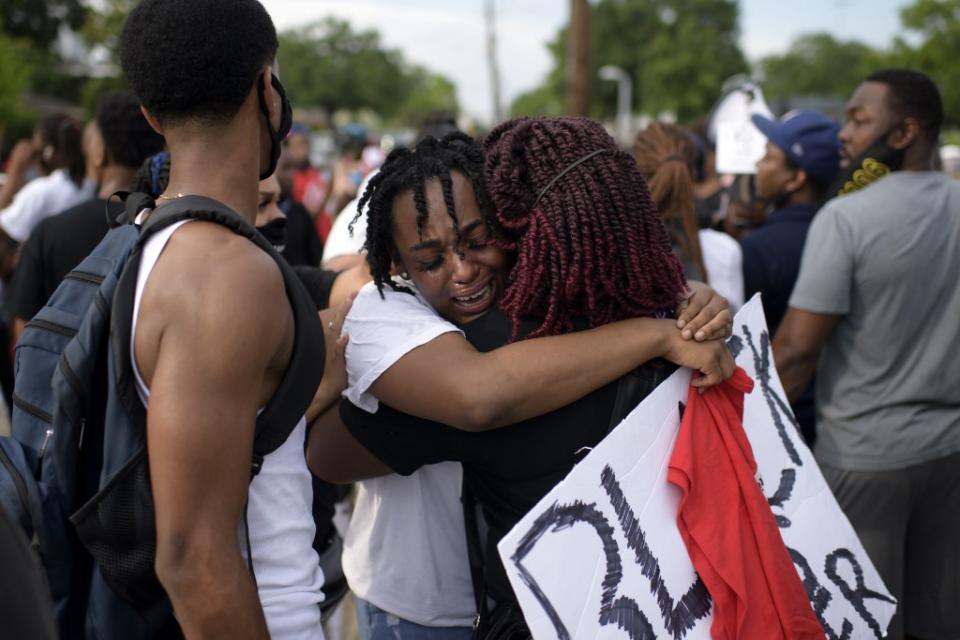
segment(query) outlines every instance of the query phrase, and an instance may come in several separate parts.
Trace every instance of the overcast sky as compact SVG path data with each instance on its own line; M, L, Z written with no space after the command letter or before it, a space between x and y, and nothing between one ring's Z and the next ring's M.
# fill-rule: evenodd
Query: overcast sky
M456 83L461 109L487 122L492 111L489 80L485 54L484 0L261 0L280 30L302 26L328 16L346 20L359 29L377 29L387 46L400 49L406 59L443 74ZM826 31L841 39L858 39L874 46L887 46L900 29L899 12L908 0L741 0L741 46L750 60L785 50L796 35ZM496 0L498 51L504 109L517 94L538 86L552 64L545 44L567 20L569 0Z

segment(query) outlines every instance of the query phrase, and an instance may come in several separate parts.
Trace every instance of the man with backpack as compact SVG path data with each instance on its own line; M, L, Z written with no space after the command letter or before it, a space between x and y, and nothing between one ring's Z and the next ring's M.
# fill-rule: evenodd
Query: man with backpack
M322 638L318 607L323 579L312 544L311 482L304 458L305 421L301 420L276 450L251 464L258 411L270 402L297 356L301 337L278 264L253 243L221 225L196 220L171 225L153 235L143 248L134 307L131 355L146 413L150 474L156 517L156 574L169 597L180 626L188 638ZM121 63L151 125L166 138L171 156L170 181L159 201L172 202L186 195L204 196L233 209L252 225L258 209L258 179L273 174L290 118L289 105L279 83L276 63L277 37L271 19L257 0L144 0L129 14L121 39ZM340 390L328 375L319 394L332 402Z
M257 0L144 0L130 13L121 36L121 66L151 126L166 139L172 159L168 187L159 197L133 193L99 245L70 273L25 328L17 345L12 438L0 438L0 499L43 563L61 637L135 640L173 637L322 639L319 606L323 577L313 545L310 476L304 460L305 412L325 409L343 389L343 338L339 338L345 308L321 325L315 305L292 269L254 226L259 202L258 181L274 172L282 138L291 123L291 109L276 73L277 36L271 20Z

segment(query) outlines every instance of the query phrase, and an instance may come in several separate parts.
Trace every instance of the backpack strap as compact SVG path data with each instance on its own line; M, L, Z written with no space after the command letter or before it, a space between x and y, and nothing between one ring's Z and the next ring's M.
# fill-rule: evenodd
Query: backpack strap
M156 205L154 200L149 194L138 192L133 193L125 191L117 191L108 198L105 207L105 215L108 227L111 229L128 224L133 224L138 214L145 209L154 209ZM119 199L125 208L118 214L111 214L109 209L110 203L115 198Z
M121 277L113 303L112 344L116 359L121 398L131 415L140 415L145 427L145 413L136 392L130 350L134 297L142 247L153 234L182 220L203 220L217 223L248 239L272 257L280 270L295 319L295 335L291 359L279 386L257 419L254 440L253 475L257 473L264 458L284 443L303 415L314 395L322 377L325 359L324 333L313 301L290 266L249 222L227 206L215 200L200 196L184 196L153 209L142 226L134 253ZM129 194L126 198L125 218L132 221L140 211L154 207L154 201L143 194Z

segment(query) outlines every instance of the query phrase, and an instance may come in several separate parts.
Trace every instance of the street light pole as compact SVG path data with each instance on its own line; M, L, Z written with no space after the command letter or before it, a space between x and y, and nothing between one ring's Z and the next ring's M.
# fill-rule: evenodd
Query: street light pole
M631 114L632 80L625 70L619 67L611 65L607 65L600 67L598 74L601 79L618 82L617 121L617 136L620 143L627 146L630 142Z

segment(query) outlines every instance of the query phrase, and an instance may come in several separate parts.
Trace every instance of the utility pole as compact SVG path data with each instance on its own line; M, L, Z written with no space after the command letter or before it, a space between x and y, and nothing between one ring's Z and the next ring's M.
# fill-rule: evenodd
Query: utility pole
M588 116L590 88L589 57L590 40L589 7L588 0L570 0L570 19L568 31L566 70L567 87L566 102L566 114L572 116Z
M493 107L492 114L494 126L503 120L500 76L496 53L495 0L485 0L485 11L487 55Z

